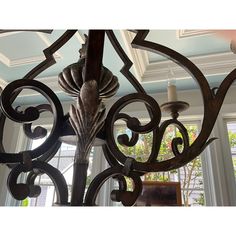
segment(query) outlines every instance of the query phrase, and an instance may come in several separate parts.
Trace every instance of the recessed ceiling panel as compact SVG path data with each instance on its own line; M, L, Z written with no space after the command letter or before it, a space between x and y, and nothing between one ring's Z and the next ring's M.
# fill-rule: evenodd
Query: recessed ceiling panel
M223 39L215 34L202 34L198 36L187 37L183 38L179 38L178 34L178 30L153 30L148 33L147 39L170 48L182 54L187 57L199 56L218 53L229 52L230 50L230 41ZM165 60L167 59L157 54L148 52L149 63Z
M16 61L28 59L28 63L30 60L35 61L35 58L43 57L43 53L42 51L48 46L45 41L44 42L37 33L33 32L19 32L21 33L11 34L7 36L1 35L0 36L0 53L4 55L9 61L10 65L8 66L14 66L14 62Z

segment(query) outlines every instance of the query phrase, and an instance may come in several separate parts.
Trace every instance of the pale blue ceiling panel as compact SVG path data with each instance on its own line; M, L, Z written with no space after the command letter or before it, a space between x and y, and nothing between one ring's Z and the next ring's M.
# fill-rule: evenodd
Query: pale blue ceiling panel
M154 30L149 32L147 39L148 40L158 43L171 48L187 57L198 56L209 54L228 52L230 51L230 42L220 37L215 34L204 34L200 36L195 36L183 38L178 38L176 30ZM149 62L155 62L159 61L166 60L165 58L154 53L148 52Z
M152 30L147 37L148 40L155 41L172 48L178 51L187 57L196 56L226 52L230 52L229 45L229 41L224 40L213 35L204 35L196 37L189 37L178 39L176 35L176 30ZM36 33L28 32L22 32L24 33L12 34L5 37L0 37L0 53L4 54L4 53L15 60L30 57L33 55L43 56L42 51L48 46L40 39ZM88 30L79 30L80 35L76 35L71 38L68 43L58 50L56 59L57 63L53 65L38 75L38 78L43 78L52 77L56 79L58 74L67 66L78 61L79 59L79 50L81 47L81 39L84 33L88 34ZM123 95L136 92L136 91L126 78L120 73L120 71L124 64L114 49L106 35L104 50L103 65L112 71L112 73L118 77L120 86L116 96L123 96ZM8 82L20 79L41 62L27 64L27 63L17 66L8 66L0 61L0 78ZM160 82L154 81L152 82L142 84L148 94L159 93L166 92L167 81ZM43 97L39 95L34 96L27 96L18 98L15 104L31 104L40 103L44 101ZM198 89L198 86L193 79L185 79L183 80L178 80L176 85L179 90ZM50 34L42 34L49 42L54 43L66 30L55 30ZM212 87L218 86L225 76L225 75L208 76L207 78L211 86ZM114 32L118 40L125 51L127 50L119 29L114 31ZM72 101L72 98L60 91L56 91L57 94L61 101ZM149 60L152 62L156 61L163 60L160 56L148 53ZM135 75L133 66L130 71Z
M46 43L39 37L37 33L33 32L17 32L17 33L9 35L4 37L4 33L0 38L0 52L4 55L11 60L18 60L22 59L29 58L29 59L33 57L43 56L42 50L46 47L47 47Z

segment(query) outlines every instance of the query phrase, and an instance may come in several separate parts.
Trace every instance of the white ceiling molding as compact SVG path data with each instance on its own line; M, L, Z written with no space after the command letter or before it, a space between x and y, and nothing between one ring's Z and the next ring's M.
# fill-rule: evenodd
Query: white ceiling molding
M41 61L45 60L45 56L41 56L29 57L19 59L11 60L7 57L4 54L0 53L0 61L6 65L6 66L10 67L14 67L21 66L29 64L38 63L43 62ZM54 58L57 59L61 59L61 57L56 55L54 55Z
M211 76L216 75L227 74L235 68L236 58L235 54L231 53L216 53L218 54L204 55L205 56L192 57L188 58L195 64L196 64L205 76ZM170 69L172 70L176 79L188 79L192 77L183 69L175 63L170 61L160 61L162 62L157 62L149 64L146 68L146 70L143 76L142 82L145 83L158 82L166 80Z
M4 55L4 54L0 52L0 61L9 67L10 67L10 59Z
M39 37L46 45L48 48L52 43L48 38L45 33L40 32L36 32L36 33ZM61 54L57 51L56 53L55 51L54 57L60 59L62 59L63 58Z
M194 57L188 58L198 66L205 76L210 76L214 75L227 74L235 68L236 60L236 56L232 53L219 53L210 55ZM170 70L172 70L176 79L179 80L186 80L192 77L182 68L173 62L167 61L162 61L160 62L152 63L146 66L144 74L142 78L142 83L154 83L165 82L168 78L167 76ZM49 76L51 77L35 78L44 83L57 94L63 93L59 86L58 81L58 76ZM22 91L19 97L23 97L39 95L36 91L32 90L26 90ZM1 85L1 79L0 81L0 87Z
M58 82L58 76L51 76L49 77L44 77L34 79L44 83L45 84L52 90L53 90L54 93L59 94L59 93L63 93L63 92L60 88ZM19 95L18 97L28 97L38 95L40 94L34 90L30 89L26 89L28 90L23 90Z
M142 83L162 82L168 80L167 76L170 70L172 70L176 78L180 80L186 79L190 79L191 77L186 71L176 64L168 60L150 63L148 59L147 51L143 50L138 50L131 47L130 43L133 39L135 34L128 31L122 30L121 33L123 39L128 52L129 57L133 61L134 65L134 70L136 78ZM191 57L189 59L198 66L205 76L211 76L216 75L227 74L234 69L236 62L236 55L230 52L228 53L218 53L214 54ZM194 36L212 33L206 30L183 30L187 36L194 35Z
M0 78L0 88L3 89L7 86L8 82L7 83L4 79Z
M76 37L81 45L84 44L85 44L85 37L81 32L80 34L79 29L75 34Z
M0 38L3 37L5 37L16 34L23 33L23 31L16 31L12 32L8 32L2 33L0 34Z
M2 53L0 53L0 61L4 64L9 67L14 67L27 65L28 64L39 63L46 59L44 55L40 56L35 56L23 58L18 59L14 59L12 60ZM45 34L38 32L34 33L43 41L46 46L45 48L49 47L51 44L51 43ZM57 51L54 55L54 58L57 59L61 59L62 57ZM5 35L6 38L6 34L11 35L11 33L4 33ZM14 33L23 33L21 32L11 32Z
M147 66L149 62L148 60L148 56L147 51L143 50L136 49L132 48L131 43L135 35L136 34L126 30L120 30L121 34L122 37L125 44L126 50L127 48L128 55L133 63L133 67L135 75L136 78L141 82Z
M45 60L45 57L43 56L38 56L34 57L31 57L23 58L15 60L11 60L10 63L9 67L14 67L21 66L29 64L38 63L43 62L41 61ZM61 57L54 55L54 58L57 59L61 58Z
M191 37L202 36L208 34L213 34L213 32L209 30L189 30L183 29L185 30L177 30L176 33L177 38L180 39Z

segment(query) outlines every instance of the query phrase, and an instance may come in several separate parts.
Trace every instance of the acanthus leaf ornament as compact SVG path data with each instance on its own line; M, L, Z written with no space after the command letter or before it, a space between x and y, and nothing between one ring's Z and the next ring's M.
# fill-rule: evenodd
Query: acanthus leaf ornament
M97 85L96 81L92 80L84 83L81 89L80 96L78 96L76 106L71 105L69 112L70 116L69 120L76 133L78 140L78 147L80 153L84 153L84 157L86 157L96 136L96 135L103 125L104 123L104 119L105 109L102 109L101 105L102 105L101 101L98 97L97 90ZM82 159L81 157L80 155L80 159Z
M68 93L68 94L73 97L77 97L80 93L82 85L83 87L84 77L83 73L85 64L85 58L82 58L76 63L70 65L63 70L59 75L58 81L61 88L64 92ZM119 88L118 78L112 74L112 72L108 69L102 65L98 88L99 98L103 99L107 99L115 95L117 91Z

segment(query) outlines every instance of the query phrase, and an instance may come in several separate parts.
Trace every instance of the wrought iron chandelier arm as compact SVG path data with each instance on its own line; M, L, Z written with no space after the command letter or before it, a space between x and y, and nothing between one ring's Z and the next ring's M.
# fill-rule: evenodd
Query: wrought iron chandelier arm
M184 152L188 147L189 149L189 138L188 133L184 125L176 119L171 119L163 122L162 123L159 128L155 133L156 137L156 142L152 144L152 148L154 145L156 148L157 149L153 150L147 162L152 163L158 161L158 157L161 145L163 140L164 134L168 126L173 125L178 128L182 136L182 138L180 137L176 137L172 139L171 144L172 151L175 156L180 156L180 154ZM183 149L182 152L179 151L178 146L179 145L183 145Z
M230 72L222 82L221 84L217 90L215 97L216 101L217 104L219 108L217 109L218 111L221 107L225 97L230 87L236 79L236 69L234 69L234 70ZM218 116L218 113L217 114Z
M124 145L128 147L132 147L133 146L137 143L139 138L139 134L135 132L131 131L132 133L132 135L130 139L129 140L129 136L126 134L122 134L117 137L117 140L119 144ZM116 117L115 121L121 119L125 121L127 125L128 120L132 118L127 114L123 113L119 113Z
M133 63L129 58L122 47L121 46L114 33L112 30L107 30L106 33L113 47L123 62L124 64L120 71L128 80L131 83L138 93L146 94L146 92L142 86L132 73L130 70L133 64ZM150 118L152 118L152 113L149 106L145 105L148 111Z
M124 167L120 166L116 166L107 169L96 176L91 183L87 191L85 198L85 205L88 206L95 206L96 204L96 199L99 192L99 191L104 183L110 178L119 176L126 176L132 179L134 184L133 188L135 189L131 192L132 191L127 191L122 187L126 187L121 185L120 186L121 190L114 190L111 192L111 196L112 200L119 201L121 201L124 206L131 206L135 204L136 200L141 193L142 189L142 182L138 173L131 171L127 176L124 172Z
M35 149L31 151L31 155L33 159L38 157L44 154L45 150L49 150L51 147L59 137L61 133L61 129L64 118L63 114L63 110L60 102L55 94L45 85L38 81L30 80L16 80L6 86L2 93L1 100L1 106L4 114L14 121L22 123L27 122L31 122L39 117L39 110L35 107L31 107L26 109L24 113L20 113L13 109L11 105L10 99L12 95L16 90L20 89L29 88L33 89L37 91L46 97L50 103L53 112L54 118L54 122L52 130L49 136L45 142L41 145ZM0 153L0 161L3 163L10 163L21 162L23 161L21 152L17 154L11 153Z
M161 112L160 108L158 104L152 97L145 94L135 93L133 93L125 96L119 99L111 108L107 116L107 123L112 123L113 125L120 110L124 108L126 106L131 103L138 102L142 102L149 107L152 112L152 116L151 121L144 125L141 125L141 124L137 118L132 117L127 120L127 127L131 130L138 133L147 133L157 128L160 122L161 116Z
M113 154L109 149L107 145L106 144L102 146L103 153L107 161L110 166L114 166L119 165L119 163L116 158Z
M189 161L195 158L199 153L198 151L203 148L213 140L207 141L209 134L204 132L205 128L213 128L214 122L210 122L208 118L212 116L212 106L214 102L214 95L210 88L209 84L204 76L197 66L188 59L182 55L175 51L162 45L155 43L147 41L145 39L149 31L147 30L138 30L136 35L132 42L132 46L136 48L143 49L156 53L160 54L165 57L173 61L185 69L198 83L200 87L202 93L204 105L204 118L203 127L198 137L187 152L182 153L182 158L175 160L176 158L159 163L155 163L153 167L155 168L151 169L151 164L148 164L143 170L141 167L142 163L135 163L134 166L136 166L138 170L153 171L164 171L168 169L174 168L175 164L180 167L181 165L180 159L184 160L185 165L189 159ZM173 146L176 146L178 142L175 139L174 143L177 143ZM150 158L154 160L154 157Z
M49 162L55 155L60 148L62 143L60 140L56 140L54 144L51 146L49 150L48 150L39 157L38 156L37 160L45 162Z
M203 121L201 131L197 138L191 146L193 146L193 150L189 150L191 151L198 150L197 155L199 155L201 151L203 151L206 146L206 144L209 144L217 138L208 139L214 126L216 120L226 95L230 87L235 80L236 78L236 69L235 69L229 73L222 82L212 100L209 100L207 106L207 110L205 109ZM195 155L195 152L191 154Z
M130 71L130 67L131 68L133 64L132 62L126 54L124 50L121 46L112 30L106 30L106 33L112 45L117 53L121 59L123 61L124 65L120 71L128 80L132 85L133 85L137 92L146 94L146 92L142 86L135 77Z
M164 132L169 125L173 125L178 128L178 129L182 136L182 138L180 137L175 137L172 141L171 145L172 149L174 155L177 156L184 152L188 147L189 149L189 137L188 132L184 125L179 121L175 119L171 119L163 122L160 127L161 132L164 134ZM183 148L182 152L180 152L177 146L183 144Z
M35 127L33 131L32 128L32 123L24 123L23 126L24 132L28 138L33 139L40 139L46 136L47 134L47 129L44 128L40 126ZM40 114L46 111L53 113L51 106L48 104L42 104L35 107L38 111Z
M207 80L198 67L187 58L174 50L159 44L152 42L144 40L148 34L149 30L138 30L136 35L132 42L132 46L136 48L143 49L159 54L171 60L176 63L188 72L196 81L199 85L202 95L203 99L204 111L204 116L202 128L200 133L198 137L192 146L197 146L199 147L204 145L207 141L209 134L205 134L203 130L207 129L211 131L214 125L215 119L212 123L208 121L214 119L209 119L213 115L212 113L214 105L214 95L211 89Z
M55 63L55 60L52 54L54 53L61 47L75 34L77 30L68 30L57 40L49 47L48 48L44 50L44 52L46 59L34 68L23 77L23 79L34 79L37 75L50 66ZM10 163L18 162L19 160L18 161L19 157L21 160L21 155L19 154L16 155L10 159L5 156L9 156L8 154L4 155L4 156L1 154L5 153L4 148L2 143L4 130L5 120L4 114L1 114L1 118L0 127L2 131L0 139L1 142L0 147L1 151L0 160L1 163L8 163L9 160L11 160ZM20 89L16 91L15 91L10 98L12 104L18 95L22 90ZM50 33L51 31L52 30L47 31L43 30L42 32ZM41 30L37 30L35 31L39 31ZM9 30L12 31L14 30Z
M24 164L19 164L19 165L14 168L13 168L8 177L8 186L9 190L15 199L19 200L23 200L27 197L37 197L40 193L41 191L39 186L33 184L35 179L35 176L30 175L31 181L29 178L26 184L18 183L17 184L17 179L19 175L23 172L27 172L31 170L27 169ZM65 179L59 170L58 170L47 163L39 161L33 161L32 164L32 169L36 169L43 173L47 174L53 182L56 191L57 197L57 203L60 205L67 205L68 203L68 190L67 185Z
M196 81L199 85L201 90L204 101L204 106L207 101L212 99L213 95L208 82L204 75L203 74L198 67L187 58L181 54L174 50L162 45L149 41L145 40L145 39L149 32L149 30L137 30L137 34L136 35L131 43L131 45L135 48L142 49L159 54L176 63L177 64L189 73Z
M147 124L142 126L137 118L132 118L128 120L127 125L130 130L136 133L147 133L153 131L157 129L160 121L161 113L160 109L156 101L151 97L145 94L137 93L135 94L130 94L125 96L120 99L112 106L107 115L105 126L107 140L107 144L110 151L117 159L120 163L124 164L126 160L126 156L119 150L116 143L114 139L114 124L117 119L119 113L121 109L122 109L127 105L133 102L138 102L136 101L144 102L146 105L150 107L150 111L152 112L152 117L151 121ZM155 134L154 137L154 141L155 143L156 136Z
M78 31L76 30L68 30L59 38L51 45L43 51L46 58L45 60L38 65L25 75L22 79L33 79L43 71L45 70L52 65L56 63L55 59L53 55L56 51L62 47L67 41L71 39L71 37Z

